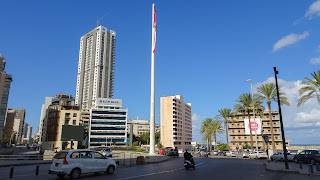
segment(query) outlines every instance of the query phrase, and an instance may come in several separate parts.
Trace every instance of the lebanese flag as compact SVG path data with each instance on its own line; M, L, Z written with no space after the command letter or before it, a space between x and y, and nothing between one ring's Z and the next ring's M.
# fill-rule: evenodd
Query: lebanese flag
M156 36L157 32L156 19L155 9L155 5L153 3L153 13L152 17L153 15L152 20L152 52L155 53L156 43Z

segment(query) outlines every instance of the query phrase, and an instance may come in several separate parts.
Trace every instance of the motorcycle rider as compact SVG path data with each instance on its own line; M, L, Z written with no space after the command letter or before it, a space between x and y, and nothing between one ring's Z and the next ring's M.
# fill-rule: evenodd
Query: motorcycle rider
M192 157L191 153L187 152L189 151L187 149L184 154L184 159L190 161L194 166L195 164L195 163L193 159L193 155Z

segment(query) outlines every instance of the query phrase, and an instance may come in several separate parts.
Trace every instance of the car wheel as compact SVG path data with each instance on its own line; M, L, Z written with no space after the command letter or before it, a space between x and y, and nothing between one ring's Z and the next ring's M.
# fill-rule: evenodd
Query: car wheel
M60 178L64 178L65 176L65 174L58 174L56 175Z
M189 167L186 166L185 169L188 170L189 170Z
M72 179L76 179L79 178L80 174L81 174L81 170L78 168L76 168L72 170L70 174L70 176Z
M298 158L294 158L294 162L296 163L300 163L299 162Z
M115 167L112 165L108 167L106 171L107 174L113 174L115 170Z
M273 158L271 156L270 160L273 161Z

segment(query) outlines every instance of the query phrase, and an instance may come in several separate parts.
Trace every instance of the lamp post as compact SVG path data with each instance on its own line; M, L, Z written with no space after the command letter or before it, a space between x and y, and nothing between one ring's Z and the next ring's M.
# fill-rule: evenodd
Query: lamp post
M282 136L283 150L284 154L285 168L288 169L289 169L287 154L285 139L285 137L283 125L281 109L281 105L279 96L279 92L277 78L278 70L277 72L276 67L272 68L274 69L275 77L276 86L277 96L278 104L280 119L281 130Z
M251 84L251 94L252 100L251 100L253 107L253 112L254 120L255 128L255 132L256 146L256 150L258 153L258 148L257 135L257 131L256 131L258 127L256 127L257 124L255 118L255 113L254 109L253 96L252 85L252 81L253 80L250 79L246 80L246 82L250 82ZM250 121L249 123L251 123ZM251 132L251 129L250 130Z

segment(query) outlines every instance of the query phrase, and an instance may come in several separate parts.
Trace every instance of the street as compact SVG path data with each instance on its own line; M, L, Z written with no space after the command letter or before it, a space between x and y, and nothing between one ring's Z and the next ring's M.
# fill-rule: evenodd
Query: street
M239 180L243 179L248 180L252 179L256 180L257 179L261 180L274 179L280 180L288 179L293 180L298 179L319 179L319 176L311 176L296 174L291 174L271 172L264 170L263 163L267 160L255 160L232 158L194 158L197 165L196 170L185 170L183 166L183 157L173 158L164 162L130 167L118 168L113 175L109 175L102 173L98 175L91 174L83 175L78 179L95 179L124 180L137 180L143 179L147 180L180 179L204 179L210 177L222 179L235 179ZM15 167L13 179L21 180L46 179L58 179L56 175L49 175L48 172L50 165L48 164L39 165L39 176L35 176L36 166L19 166ZM10 167L3 168L0 168L0 179L8 179L9 175ZM69 177L65 178L69 180Z

